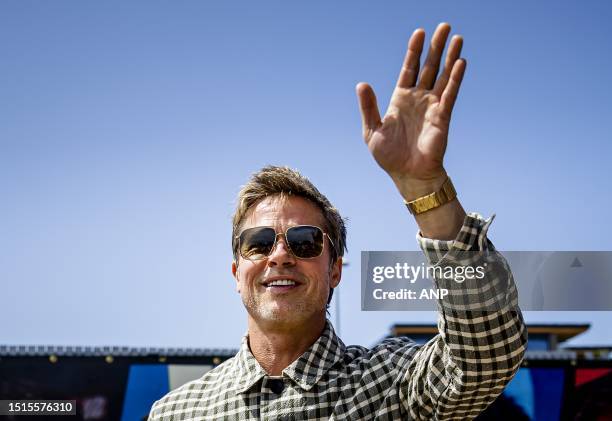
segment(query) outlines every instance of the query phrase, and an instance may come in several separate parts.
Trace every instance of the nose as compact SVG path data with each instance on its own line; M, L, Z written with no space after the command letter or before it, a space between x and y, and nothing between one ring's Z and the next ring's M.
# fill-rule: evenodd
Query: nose
M282 267L289 267L295 265L296 261L295 256L291 252L284 238L284 235L278 235L276 242L273 249L268 257L268 266L273 267L279 266Z

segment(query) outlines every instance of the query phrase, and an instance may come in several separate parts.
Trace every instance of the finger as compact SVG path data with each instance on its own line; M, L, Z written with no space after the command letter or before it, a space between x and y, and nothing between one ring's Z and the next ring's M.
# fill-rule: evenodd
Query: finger
M362 119L362 126L364 141L368 142L371 133L377 129L381 125L381 120L375 94L371 86L366 83L359 83L356 88Z
M408 47L396 86L402 88L409 88L414 86L417 80L420 64L420 59L423 48L425 36L425 31L420 28L414 31L408 43Z
M433 87L439 68L442 54L450 29L450 25L446 23L441 23L433 34L425 64L422 70L417 87L424 89L430 89Z
M455 35L451 39L447 53L443 72L437 80L434 86L433 90L434 94L440 96L444 90L447 84L450 77L451 71L453 67L455 62L460 56L463 43L463 38L459 35Z
M440 105L442 112L443 112L450 116L458 94L459 90L465 71L467 63L466 63L465 59L459 59L454 62L448 84L442 94Z

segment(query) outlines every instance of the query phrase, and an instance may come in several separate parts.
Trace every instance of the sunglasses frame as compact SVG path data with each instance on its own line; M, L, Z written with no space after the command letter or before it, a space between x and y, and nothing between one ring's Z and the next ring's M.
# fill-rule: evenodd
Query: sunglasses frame
M317 258L321 256L325 249L325 245L326 241L324 241L319 255L311 257L298 257L293 251L287 239L287 234L290 229L304 227L310 227L315 228L322 232L323 238L327 237L334 251L336 250L335 246L330 236L320 227L312 225L298 225L289 227L283 232L277 233L274 227L270 226L260 226L247 228L241 231L241 233L235 237L238 242L238 254L243 258L250 261L257 261L266 259L272 254L277 244L278 237L282 235L285 239L285 243L290 253L296 258L306 260ZM257 228L269 228L273 230L275 234L274 242L268 255L257 259L253 259L242 255L241 248L241 240L240 238L244 232L250 229L254 229Z

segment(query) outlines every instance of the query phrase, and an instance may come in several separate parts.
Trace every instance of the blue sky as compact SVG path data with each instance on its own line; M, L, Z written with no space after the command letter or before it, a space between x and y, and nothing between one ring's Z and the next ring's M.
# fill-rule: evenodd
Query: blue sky
M230 222L236 193L254 171L267 164L290 165L308 176L349 219L348 259L340 289L341 334L345 342L370 345L387 333L391 323L434 322L435 313L360 312L359 262L360 250L416 250L416 226L387 175L375 164L363 142L354 87L361 80L373 84L383 111L392 92L410 33L422 26L429 36L439 21L448 21L465 39L463 54L469 65L455 109L445 163L465 208L485 215L498 214L489 235L499 250L612 250L610 173L612 90L611 28L612 4L602 1L429 1L248 2L166 1L99 2L19 0L0 3L0 278L2 292L0 344L21 344L237 347L246 327L246 315L231 278ZM610 343L611 313L526 313L530 322L592 322L594 328L574 343Z

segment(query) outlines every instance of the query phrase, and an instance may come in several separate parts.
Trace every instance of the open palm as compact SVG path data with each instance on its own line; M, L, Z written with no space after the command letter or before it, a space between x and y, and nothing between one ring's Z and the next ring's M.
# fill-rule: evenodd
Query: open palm
M442 53L451 27L443 22L435 31L425 63L420 73L420 57L423 49L425 34L422 29L416 30L410 39L408 49L398 81L385 116L381 120L373 89L367 83L360 83L357 88L362 117L364 139L375 160L392 178L397 184L408 181L423 182L446 176L443 166L443 159L446 148L451 114L465 70L465 61L459 58L463 40L459 35L452 38L447 53L443 71L438 75Z

